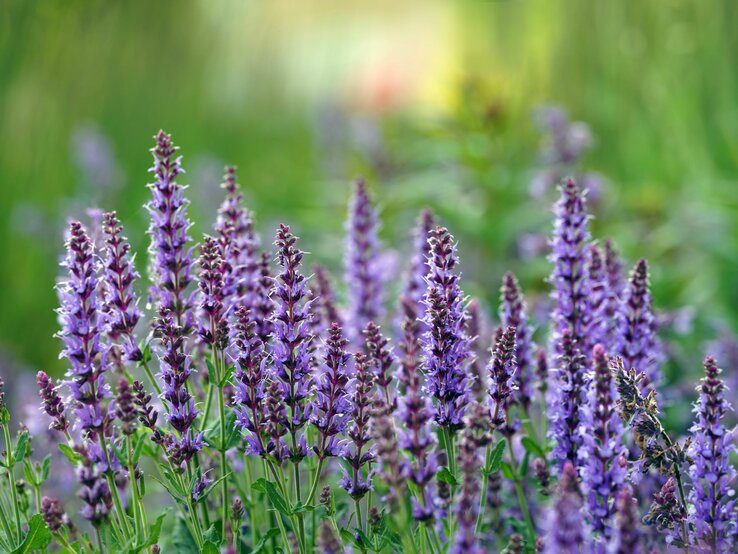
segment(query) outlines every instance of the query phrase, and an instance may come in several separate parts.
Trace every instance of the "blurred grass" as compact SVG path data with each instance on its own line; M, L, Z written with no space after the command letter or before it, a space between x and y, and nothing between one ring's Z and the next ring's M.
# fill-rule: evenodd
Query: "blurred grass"
M738 325L738 182L738 68L738 6L732 1L592 2L583 0L514 2L306 2L63 2L10 0L0 4L0 243L5 246L0 263L0 349L30 367L57 370L53 287L64 219L87 203L117 209L144 265L147 190L150 137L163 126L181 147L191 187L195 237L209 228L218 189L204 181L207 167L235 163L250 206L256 211L266 243L277 221L292 222L309 250L337 270L348 181L359 173L367 175L383 209L385 241L400 249L419 206L431 204L460 239L468 291L481 296L494 308L499 279L506 268L518 271L529 291L545 291L546 261L522 262L515 246L521 232L549 232L549 198L529 199L528 186L535 172L539 137L529 114L538 104L560 104L577 120L587 121L598 141L583 163L608 178L594 224L596 236L613 236L631 262L643 255L652 261L655 298L661 308L695 305L699 310L694 336L685 342L682 364L694 364L702 340L711 336L719 319ZM122 177L121 187L105 190L84 186L70 150L70 139L82 125L93 125L110 139ZM42 220L31 233L28 228L30 213Z

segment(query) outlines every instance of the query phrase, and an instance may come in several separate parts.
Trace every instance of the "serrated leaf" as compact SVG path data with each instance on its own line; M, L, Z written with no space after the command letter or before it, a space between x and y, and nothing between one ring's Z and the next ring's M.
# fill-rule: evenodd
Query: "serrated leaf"
M208 541L203 544L203 546L201 552L203 554L219 554L219 548L212 542Z
M218 530L219 524L217 527L214 522L203 534L203 540L210 542L214 544L219 545L221 542L220 534Z
M182 517L178 517L172 530L166 541L166 548L161 548L162 552L175 552L178 554L199 554L199 550L185 522Z
M542 448L536 443L536 441L526 436L521 439L521 443L525 450L538 457L545 459L546 455Z
M26 454L28 444L29 436L28 431L24 431L19 436L14 450L13 457L14 461L18 462L24 459Z
M29 521L28 528L28 532L20 546L10 554L25 554L35 550L40 550L46 548L50 542L52 537L45 523L41 514L35 514Z
M76 465L83 460L82 459L81 455L75 451L70 447L66 444L62 443L58 443L58 448L61 452L73 465Z
M486 469L487 473L490 474L499 471L505 446L505 441L499 441L492 450L490 454L490 460L487 468Z
M251 554L259 554L264 548L267 542L280 534L280 530L277 528L271 528L263 535L254 547Z
M455 476L451 472L448 468L444 467L437 473L436 477L439 481L443 482L452 486L457 486L458 482Z
M252 483L251 488L256 491L259 492L265 493L266 491L266 484L267 480L265 478L261 477Z
M288 517L291 515L291 510L288 503L278 491L274 483L270 481L265 481L265 487L267 495L274 508L282 514Z

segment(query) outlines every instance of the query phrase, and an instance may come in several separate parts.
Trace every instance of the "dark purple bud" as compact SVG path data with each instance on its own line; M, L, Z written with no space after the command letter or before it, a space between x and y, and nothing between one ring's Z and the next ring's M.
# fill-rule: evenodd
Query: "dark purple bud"
M117 392L115 401L116 415L121 424L121 429L124 435L129 436L135 433L136 428L137 412L132 393L127 379L120 379L117 388Z
M57 499L44 496L41 501L41 513L44 521L48 529L53 533L58 532L62 526L65 513Z
M517 279L513 273L509 272L504 275L501 291L500 322L505 327L514 327L516 331L515 340L516 347L515 354L517 362L517 370L515 374L515 382L517 389L514 394L514 401L519 404L527 411L533 396L532 384L533 364L533 355L532 332L527 320L527 307Z
M515 355L516 345L516 327L507 327L497 340L488 367L490 384L489 395L492 403L493 415L492 423L499 428L508 427L507 431L514 432L513 422L509 420L509 410L513 402L513 395L515 391L514 377L517 370L517 364Z
M376 383L382 391L387 409L393 412L396 407L396 400L392 386L393 376L391 371L396 358L393 353L393 349L389 345L389 340L382 335L381 328L372 321L370 321L363 332L365 336L365 345L367 354L376 374Z
M200 318L199 335L203 342L215 348L223 349L227 345L228 337L228 328L226 318L226 311L224 291L224 282L226 267L222 255L221 246L213 237L205 236L198 262L199 267L200 311Z
M66 433L69 429L69 422L66 416L64 403L52 381L45 372L39 371L36 376L36 380L39 390L39 394L43 402L42 409L52 420L49 428ZM2 387L0 384L0 410L4 404L4 392L2 392Z

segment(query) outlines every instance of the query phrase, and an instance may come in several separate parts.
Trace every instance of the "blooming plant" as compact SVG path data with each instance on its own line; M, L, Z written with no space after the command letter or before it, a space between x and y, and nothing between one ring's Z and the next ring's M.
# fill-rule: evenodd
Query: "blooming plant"
M309 270L299 238L288 225L279 225L272 246L260 246L251 213L244 207L233 167L226 170L223 201L211 233L193 241L180 159L169 135L160 131L153 149L150 238L146 310L134 257L115 212L104 214L99 245L79 221L69 223L63 278L58 286L61 351L69 370L58 382L40 370L37 380L42 409L61 455L35 460L30 433L21 426L15 438L0 381L0 419L5 443L0 490L0 548L7 552L59 551L68 553L121 552L284 553L341 552L427 554L500 552L631 553L666 548L713 553L738 551L738 510L735 504L734 436L723 420L731 405L716 360L707 357L690 434L678 441L659 416L662 350L657 334L645 260L640 260L627 280L612 242L601 246L591 238L585 191L569 178L561 183L551 242L552 306L547 347L538 346L522 289L512 272L502 276L499 328L486 337L483 307L463 293L461 265L454 236L427 210L420 215L405 285L393 306L382 273L378 213L365 182L357 181L346 226L345 296L333 292L333 279L322 266ZM77 499L58 495L49 479L52 469L76 475Z

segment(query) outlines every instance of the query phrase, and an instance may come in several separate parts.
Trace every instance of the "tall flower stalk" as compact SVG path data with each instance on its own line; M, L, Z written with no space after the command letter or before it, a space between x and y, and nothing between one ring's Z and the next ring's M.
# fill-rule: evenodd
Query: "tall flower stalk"
M515 402L522 407L524 413L527 414L534 395L532 388L533 374L533 352L532 333L527 320L527 307L517 279L513 273L509 272L504 275L501 291L500 322L505 327L511 326L515 328L516 332L515 342L516 348L515 354L517 362L517 370L515 374L516 389L514 393Z

